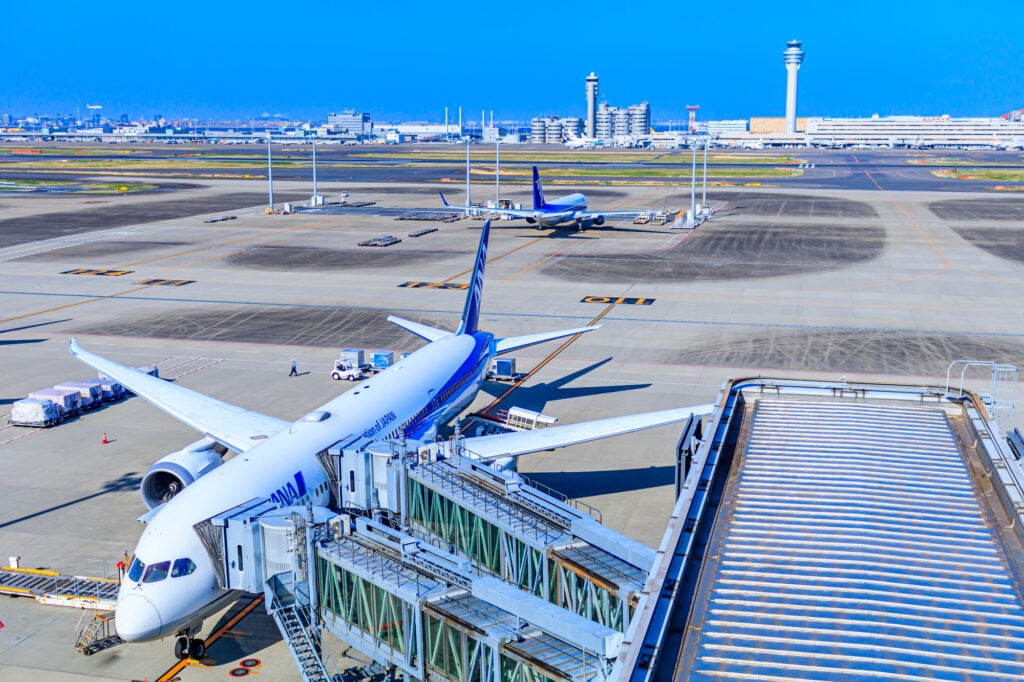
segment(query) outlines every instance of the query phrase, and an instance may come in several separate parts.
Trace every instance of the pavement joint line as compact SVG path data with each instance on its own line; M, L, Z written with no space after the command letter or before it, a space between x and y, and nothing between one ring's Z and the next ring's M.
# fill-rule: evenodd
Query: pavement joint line
M485 407L478 412L485 415L524 383L535 375L546 365L580 337L583 333L579 333L572 336L568 339L554 351L546 357L529 372L520 379L516 381L504 392ZM591 321L587 326L592 326L602 319L614 308L616 304L612 303Z
M543 237L537 237L507 252L497 256L485 262L488 264L492 263L525 248L546 238ZM458 273L442 281L442 283L448 283L473 271L471 267Z
M567 247L558 252L549 255L544 257L530 265L520 270L507 278L500 281L499 284L505 284L525 273L555 258L560 258L570 251L580 246L585 242L578 241L572 243Z
M105 300L122 296L151 288L153 285L145 285L106 296L91 297L87 299L55 307L3 319L0 319L0 324L6 323L17 320L66 309L96 301Z
M253 611L258 605L262 604L265 598L263 594L259 594L245 607L237 614L208 637L205 641L208 650L210 645L217 641L221 636ZM189 665L189 659L185 659L180 661L162 674L157 678L157 682L169 682L180 672Z

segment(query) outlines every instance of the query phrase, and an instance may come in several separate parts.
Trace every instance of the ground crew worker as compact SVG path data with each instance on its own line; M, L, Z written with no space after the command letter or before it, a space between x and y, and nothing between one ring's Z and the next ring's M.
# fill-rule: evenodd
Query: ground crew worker
M297 364L295 359L291 359L291 367L289 376L296 376L298 375L297 370Z

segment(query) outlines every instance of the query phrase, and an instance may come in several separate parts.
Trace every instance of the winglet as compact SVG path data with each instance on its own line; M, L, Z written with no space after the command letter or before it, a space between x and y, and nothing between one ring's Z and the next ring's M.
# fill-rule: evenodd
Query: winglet
M478 322L481 305L484 276L487 254L487 248L491 221L489 219L484 222L475 262L462 316L462 321L456 334L471 334L478 331Z
M449 203L447 201L443 193L444 192L439 192L440 197L445 207L451 207Z
M537 166L533 166L532 173L533 179L532 183L533 187L533 206L534 210L540 210L544 208L545 204L539 173Z

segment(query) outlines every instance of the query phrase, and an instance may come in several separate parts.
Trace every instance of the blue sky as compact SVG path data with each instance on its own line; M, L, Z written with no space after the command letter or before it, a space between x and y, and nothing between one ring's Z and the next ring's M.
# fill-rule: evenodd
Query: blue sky
M370 112L374 120L443 120L445 106L477 121L484 109L500 120L546 115L581 116L585 113L584 79L592 70L600 77L601 98L616 106L649 101L656 121L685 120L687 104L699 104L701 120L784 115L785 74L781 53L788 39L802 39L806 57L800 72L799 116L923 115L995 116L1024 106L1024 2L987 3L975 11L965 2L819 2L631 3L595 1L566 12L554 1L509 3L332 2L88 3L57 0L45 3L9 3L2 11L3 38L0 42L0 112L18 115L68 113L99 103L107 116L248 117L270 112L314 121L344 107ZM617 14L623 6L635 10L629 15Z

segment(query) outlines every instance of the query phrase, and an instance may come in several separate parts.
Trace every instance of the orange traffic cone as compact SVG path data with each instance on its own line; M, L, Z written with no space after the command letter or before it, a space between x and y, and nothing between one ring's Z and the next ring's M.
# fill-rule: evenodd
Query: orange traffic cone
M108 435L104 432L102 436L101 443L101 444L105 444L104 445L109 443L107 436Z

